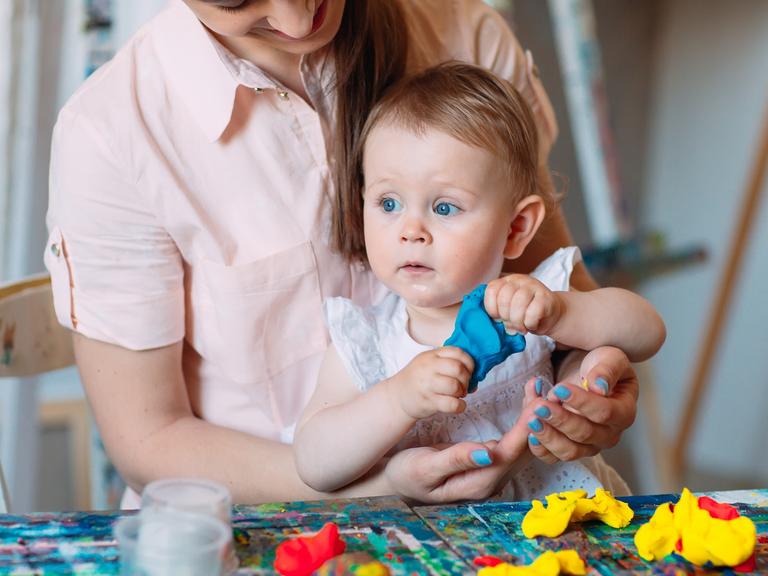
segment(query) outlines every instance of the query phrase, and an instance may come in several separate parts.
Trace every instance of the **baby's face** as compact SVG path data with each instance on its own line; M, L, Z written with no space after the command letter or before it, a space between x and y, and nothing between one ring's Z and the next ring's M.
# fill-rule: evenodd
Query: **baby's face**
M498 277L504 260L504 252L514 216L514 192L509 189L509 179L501 161L488 151L464 143L436 130L429 130L421 137L395 125L384 124L374 129L367 139L363 166L365 175L364 208L365 238L368 258L373 271L387 286L415 306L444 307L459 303L462 297L479 284Z

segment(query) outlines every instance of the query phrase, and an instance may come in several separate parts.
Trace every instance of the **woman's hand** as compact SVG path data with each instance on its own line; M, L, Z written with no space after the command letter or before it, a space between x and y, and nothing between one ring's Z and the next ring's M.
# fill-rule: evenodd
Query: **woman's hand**
M623 431L634 422L639 387L636 376L625 354L616 348L602 347L588 353L572 350L560 366L558 386L543 399L536 394L535 379L526 385L526 406L516 424L497 442L479 443L463 442L455 445L406 449L396 454L387 462L385 472L389 492L424 503L442 503L465 499L482 499L492 496L502 488L510 476L529 460L531 453L549 463L591 456L617 443ZM580 384L586 377L590 390L583 389ZM534 420L539 422L541 430L537 432L531 424Z
M491 441L484 444L469 442L431 447L420 447L403 450L394 455L388 462L384 473L388 481L390 492L423 503L445 503L460 500L484 499L496 494L505 484L513 473L531 459L528 447L526 422L531 416L527 409L527 418L520 418L514 428L507 432L500 441Z
M617 444L622 434L635 420L639 387L635 372L626 356L621 350L611 347L602 347L589 352L571 351L561 364L558 375L558 384L543 398L537 397L535 379L526 384L526 411L533 410L535 422L529 422L529 443L532 454L545 462L569 461L596 454ZM588 390L583 387L586 381Z

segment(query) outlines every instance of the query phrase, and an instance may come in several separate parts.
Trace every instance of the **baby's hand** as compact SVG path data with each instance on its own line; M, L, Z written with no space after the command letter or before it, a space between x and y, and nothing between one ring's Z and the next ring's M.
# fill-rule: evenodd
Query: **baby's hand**
M419 354L404 368L391 379L401 406L405 413L412 418L419 419L428 417L438 412L451 413L461 413L467 405L462 398L466 395L468 385L474 366L473 358L461 349L454 347L443 347Z
M536 279L524 274L512 274L492 281L487 286L485 293L484 305L487 312L492 318L502 321L508 333L517 332L524 334L530 332L541 335L547 335L555 327L563 312L564 306L558 295Z

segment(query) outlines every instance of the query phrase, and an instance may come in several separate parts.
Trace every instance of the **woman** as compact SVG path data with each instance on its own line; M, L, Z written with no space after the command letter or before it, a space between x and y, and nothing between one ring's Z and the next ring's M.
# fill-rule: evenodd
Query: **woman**
M298 480L289 445L299 413L312 393L327 340L322 322L321 299L341 294L365 305L381 293L367 270L345 264L332 248L330 214L333 191L348 185L348 159L370 106L391 83L408 71L450 58L481 64L512 80L533 104L541 136L542 168L556 131L549 104L524 54L500 16L477 0L366 0L178 0L144 28L113 59L90 78L62 110L54 133L48 225L52 233L46 253L59 320L73 330L78 367L108 452L130 487L123 505L136 505L136 495L148 481L165 476L204 476L227 484L238 503L323 497ZM568 403L580 413L559 411L531 451L546 460L577 458L614 444L634 417L638 384L624 354L614 349L598 349L585 357L573 353L562 364L560 378L574 383ZM504 460L474 462L479 445L464 443L441 450L424 448L403 452L343 493L406 493L427 502L491 495L505 473ZM530 269L545 255L570 241L560 214L548 221L520 271ZM610 396L591 395L575 385L583 374L593 383L600 377L614 390ZM573 280L581 289L591 282L582 267ZM343 221L335 226L335 243L343 242Z

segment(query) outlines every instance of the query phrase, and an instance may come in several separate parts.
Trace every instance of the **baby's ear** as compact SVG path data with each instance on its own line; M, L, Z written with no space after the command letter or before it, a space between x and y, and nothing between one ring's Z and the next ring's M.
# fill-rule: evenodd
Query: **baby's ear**
M515 208L514 217L511 223L508 237L504 252L504 257L508 259L515 259L521 256L527 246L535 235L544 219L546 210L542 198L537 195L529 195L522 199Z

